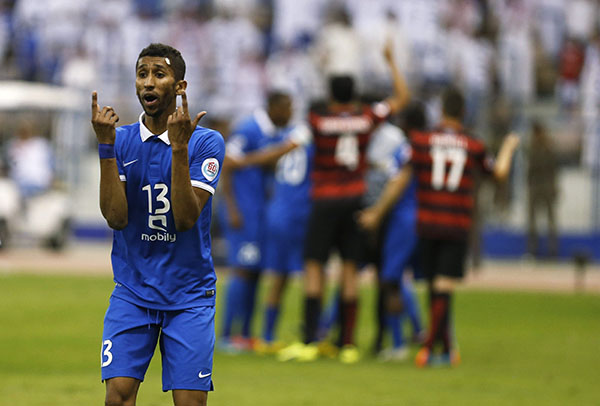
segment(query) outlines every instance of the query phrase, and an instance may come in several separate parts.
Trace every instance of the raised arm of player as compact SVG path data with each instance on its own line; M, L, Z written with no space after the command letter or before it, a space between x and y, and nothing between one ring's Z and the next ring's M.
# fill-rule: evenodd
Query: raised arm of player
M110 227L117 230L125 228L128 222L128 208L125 189L125 183L120 180L116 160L116 158L100 158L100 206L101 212ZM91 121L98 143L103 144L114 145L116 136L115 126L119 119L113 108L109 106L105 106L100 111L97 101L97 92L92 92Z
M281 157L299 146L304 146L310 144L312 140L312 134L309 128L303 125L299 125L290 132L289 138L279 143L261 149L257 151L246 154L241 159L230 158L228 162L229 162L232 169L255 165L260 166L267 166L276 164Z
M514 153L520 142L519 137L513 133L509 133L504 139L500 149L497 156L496 161L494 168L493 174L495 179L499 181L503 181L507 178L510 171L512 160Z
M363 210L359 213L358 222L365 230L375 230L380 226L381 222L385 216L404 193L411 180L412 176L413 170L411 165L406 165L401 168L399 172L389 180L376 203L369 207Z
M410 92L406 82L398 67L393 54L393 40L388 40L385 45L384 50L384 57L390 69L392 77L394 93L393 96L389 97L386 101L390 107L392 115L402 110L410 100Z
M187 98L184 90L181 94L182 98L182 106L177 108L175 112L168 117L167 128L172 150L171 195L171 202L175 224L177 231L185 231L191 229L196 222L204 206L211 196L209 192L192 186L191 182L188 152L188 144L191 136L199 121L207 113L204 111L197 114L193 121L189 117Z

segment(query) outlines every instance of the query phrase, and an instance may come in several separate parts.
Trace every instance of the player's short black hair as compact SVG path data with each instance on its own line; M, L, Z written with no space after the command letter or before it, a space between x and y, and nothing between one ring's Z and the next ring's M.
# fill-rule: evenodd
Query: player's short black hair
M418 131L424 131L427 127L427 119L425 111L425 107L423 103L419 101L415 100L409 103L404 109L402 113L402 119L403 129L408 132L415 130Z
M168 58L168 63L173 70L175 79L177 81L183 80L185 76L186 67L184 59L179 51L171 46L160 43L152 43L141 51L136 62L136 68L139 60L144 56Z
M442 108L443 114L454 119L463 120L465 102L461 91L455 87L452 86L445 89L442 95Z
M342 103L348 103L353 99L354 95L354 80L351 76L347 75L336 75L329 78L329 82L330 94L333 100Z
M268 106L272 106L282 102L288 101L291 100L290 95L285 92L278 90L272 90L267 93L267 98L266 96Z

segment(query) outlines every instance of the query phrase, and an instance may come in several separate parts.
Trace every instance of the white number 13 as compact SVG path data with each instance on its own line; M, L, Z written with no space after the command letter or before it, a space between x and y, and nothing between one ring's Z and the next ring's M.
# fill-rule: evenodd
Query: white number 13
M433 188L440 191L445 186L447 190L454 191L458 189L463 174L464 168L467 158L467 154L465 150L461 148L447 148L434 146L430 152L431 157L433 162L432 167L431 183ZM450 171L446 179L446 163L450 161Z

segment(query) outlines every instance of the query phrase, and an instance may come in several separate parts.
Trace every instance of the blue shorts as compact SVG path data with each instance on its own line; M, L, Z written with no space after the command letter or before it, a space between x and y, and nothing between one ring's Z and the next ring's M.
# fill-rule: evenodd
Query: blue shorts
M262 221L252 216L246 216L242 228L238 229L234 229L228 226L225 228L224 233L227 243L228 263L229 266L251 270L262 270L264 261L264 229Z
M420 273L417 264L417 244L418 238L416 232L415 218L410 216L397 215L392 217L389 221L387 231L384 238L382 254L381 276L381 280L385 282L401 282L404 271L408 266L412 266L415 273Z
M161 350L163 391L174 390L194 390L213 391L212 371L215 336L214 320L215 310L214 306L204 306L174 311L162 311L144 308L112 296L105 316L102 343L102 380L118 377L130 377L143 381L146 372L158 341Z
M267 217L267 234L265 250L265 268L280 273L284 274L303 269L303 251L307 228L308 214L304 216L286 216L279 213L269 213Z

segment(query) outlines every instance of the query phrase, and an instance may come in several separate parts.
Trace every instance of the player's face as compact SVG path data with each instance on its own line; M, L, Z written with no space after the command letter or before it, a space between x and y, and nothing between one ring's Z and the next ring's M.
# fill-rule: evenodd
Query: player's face
M278 127L285 127L288 123L292 115L292 106L291 99L286 98L271 106L269 110L269 114L274 124Z
M136 93L145 113L149 116L153 117L158 116L166 112L170 113L174 110L177 84L172 68L167 63L164 57L160 57L146 56L139 59L136 70Z

